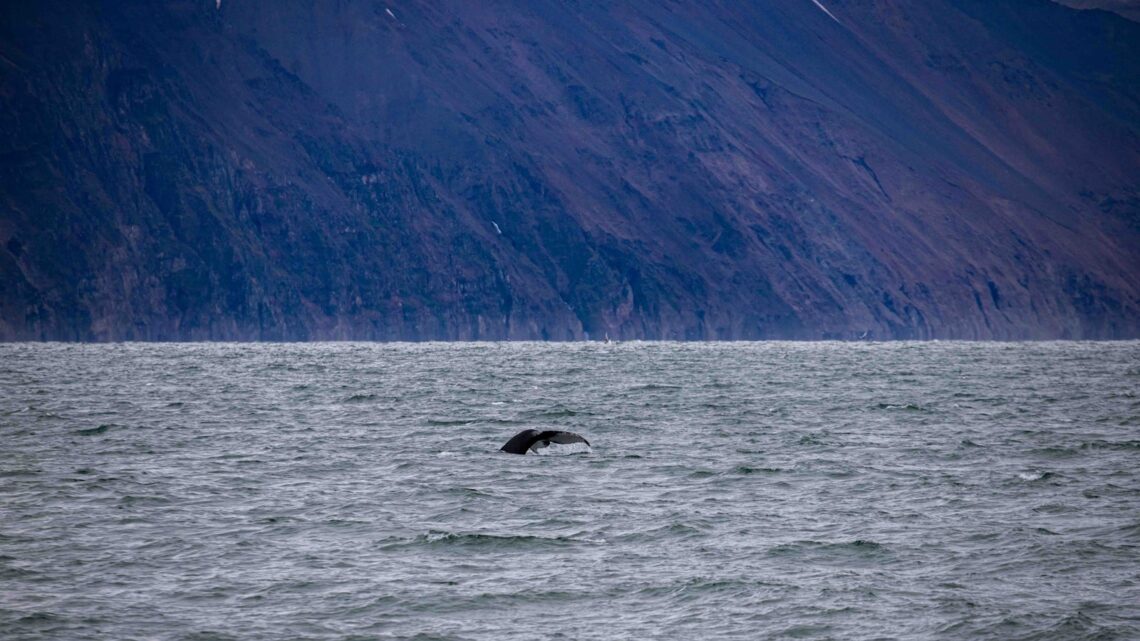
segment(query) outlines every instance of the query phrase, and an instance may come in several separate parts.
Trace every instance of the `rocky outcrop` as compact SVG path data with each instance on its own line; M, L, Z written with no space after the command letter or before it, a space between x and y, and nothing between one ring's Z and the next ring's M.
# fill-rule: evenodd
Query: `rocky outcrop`
M1079 12L1042 0L747 2L743 3L370 1L254 0L74 3L46 0L0 8L0 338L81 340L542 339L973 338L986 339L1140 337L1140 26L1104 12Z

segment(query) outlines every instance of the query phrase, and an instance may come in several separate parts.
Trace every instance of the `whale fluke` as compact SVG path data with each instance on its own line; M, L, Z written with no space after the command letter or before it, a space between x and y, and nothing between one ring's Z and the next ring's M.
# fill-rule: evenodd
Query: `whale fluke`
M543 448L552 443L562 444L583 443L590 447L589 442L583 437L575 433L563 431L552 430L540 431L532 429L526 429L513 436L500 450L508 453L524 455L529 451Z

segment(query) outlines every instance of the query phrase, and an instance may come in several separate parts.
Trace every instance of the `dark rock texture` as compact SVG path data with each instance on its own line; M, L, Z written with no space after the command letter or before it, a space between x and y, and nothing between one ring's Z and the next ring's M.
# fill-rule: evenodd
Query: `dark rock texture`
M73 340L546 339L967 338L992 339L1140 337L1140 25L1102 11L1076 11L1045 0L820 0L702 2L569 0L323 0L89 1L6 2L0 12L0 338Z
M1066 6L1082 9L1096 9L1114 12L1135 21L1140 21L1140 0L1054 0Z

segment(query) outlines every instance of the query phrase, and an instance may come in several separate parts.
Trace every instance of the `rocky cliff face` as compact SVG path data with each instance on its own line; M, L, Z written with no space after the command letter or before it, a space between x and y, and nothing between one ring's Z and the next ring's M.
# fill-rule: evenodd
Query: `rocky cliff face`
M1140 25L1104 12L1078 12L1044 0L652 2L399 0L253 0L72 2L43 0L0 8L0 338L85 340L264 339L573 339L596 337L664 339L827 338L1116 338L1140 336Z

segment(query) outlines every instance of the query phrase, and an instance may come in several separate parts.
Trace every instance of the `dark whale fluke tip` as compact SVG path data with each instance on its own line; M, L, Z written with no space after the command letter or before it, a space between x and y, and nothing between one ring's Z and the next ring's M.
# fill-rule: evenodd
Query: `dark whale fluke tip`
M514 454L524 455L529 451L543 448L552 443L562 444L581 443L591 446L587 439L575 433L555 430L542 431L531 429L526 429L513 436L507 443L502 446L501 451Z

